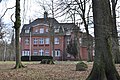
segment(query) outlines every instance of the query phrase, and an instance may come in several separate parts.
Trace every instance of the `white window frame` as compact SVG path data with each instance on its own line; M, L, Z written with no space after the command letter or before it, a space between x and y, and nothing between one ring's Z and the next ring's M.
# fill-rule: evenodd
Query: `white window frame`
M46 28L46 33L48 33L48 28Z
M59 44L59 39L60 38L56 37L54 39L54 44Z
M60 57L61 55L60 54L60 50L55 50L55 55L56 57Z
M24 51L24 56L29 56L30 52L31 51L26 51L28 50Z
M45 40L45 44L50 44L50 38L46 38Z
M25 30L25 33L29 33L29 30Z
M30 55L30 51L29 50L25 50L23 51L22 52L22 56L29 56Z
M79 43L82 44L82 38L79 38Z
M70 44L70 37L67 37L67 44Z
M71 31L69 29L67 32L66 30L66 35L71 35Z
M25 45L29 45L29 39L27 37L25 40Z
M45 55L47 56L51 55L49 53L49 49L46 49L45 51Z
M40 33L44 33L44 28L40 28Z
M44 38L40 38L39 41L40 44L44 44Z
M44 50L42 49L39 50L40 56L43 56L44 54Z
M38 42L37 38L34 38L33 43L33 44L37 44Z
M59 28L57 28L53 31L56 33L60 32L59 31Z
M24 51L22 51L22 56L26 56L24 54Z
M35 33L38 33L38 29L35 29Z
M38 55L37 49L34 49L33 51L33 55Z

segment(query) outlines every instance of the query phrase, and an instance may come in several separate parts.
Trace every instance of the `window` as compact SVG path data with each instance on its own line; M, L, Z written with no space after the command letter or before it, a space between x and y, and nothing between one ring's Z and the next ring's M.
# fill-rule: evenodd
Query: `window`
M82 44L82 38L79 38L79 43Z
M25 33L29 33L29 30L25 30Z
M29 39L27 37L25 40L25 45L29 45Z
M60 50L55 50L55 55L56 57L60 57Z
M42 49L39 50L40 56L43 56L44 54L44 50Z
M70 37L67 37L67 44L71 43L70 42Z
M29 56L30 55L30 51L29 50L25 50L23 51L22 52L22 56Z
M38 29L35 29L35 33L38 33Z
M66 34L67 35L71 35L71 31L67 31Z
M40 44L44 44L44 38L40 38Z
M22 51L22 56L24 56L24 51Z
M37 49L34 49L33 51L33 55L38 55Z
M37 40L38 42L37 38L34 38L33 43L36 44L37 44Z
M48 32L48 28L47 27L46 32Z
M59 38L57 37L53 40L56 42L53 43L58 44L59 44Z
M44 28L40 28L40 33L44 33Z
M55 50L55 57L60 57L60 50ZM53 55L53 50L52 52L52 57Z
M28 50L24 51L24 56L29 56L30 51L26 51Z
M45 40L45 44L49 44L50 42L50 38L46 38Z
M59 31L58 27L57 30L56 28L54 32L56 33L60 32Z
M46 49L45 51L45 55L48 56L49 56L49 49Z

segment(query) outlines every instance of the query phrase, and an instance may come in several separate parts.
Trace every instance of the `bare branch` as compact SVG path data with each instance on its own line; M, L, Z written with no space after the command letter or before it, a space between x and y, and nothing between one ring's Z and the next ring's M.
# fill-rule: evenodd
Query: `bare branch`
M12 18L14 14L15 13L13 13L10 18L13 23L14 23L14 20Z
M6 13L9 9L12 9L16 7L14 6L10 8L7 8L4 13L0 18L2 18Z

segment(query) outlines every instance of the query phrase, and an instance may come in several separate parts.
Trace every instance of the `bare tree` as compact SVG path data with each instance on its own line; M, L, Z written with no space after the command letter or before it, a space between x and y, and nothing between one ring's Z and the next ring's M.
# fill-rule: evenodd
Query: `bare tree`
M91 5L90 0L61 0L61 3L58 5L61 5L63 9L61 10L65 12L61 15L67 14L70 16L67 18L72 18L72 19L74 22L75 24L76 19L75 18L75 14L78 16L80 16L78 20L80 21L81 20L82 21L81 24L85 24L84 25L86 31L87 37L86 41L87 39L87 43L88 57L88 61L92 61L92 56L91 49L92 51L91 47L91 43L92 44L90 40L89 27L88 29L89 23L90 19L89 21L90 17L89 15L90 13ZM86 6L88 6L89 4L88 10ZM75 10L76 12L77 13L74 12Z
M114 60L113 62L112 49L112 28L114 24L112 20L111 10L110 8L110 4L109 0L92 0L93 4L93 10L94 26L95 42L95 57L92 71L91 72L87 79L88 80L120 80L120 77L115 67Z
M115 63L120 63L120 57L119 59L120 55L119 47L118 36L117 28L116 21L116 9L117 1L119 0L111 0L112 16L113 22L114 24L112 28L112 34L113 32L112 37L113 37L112 44L112 52L114 57Z
M15 40L16 38L15 43L15 47L16 51L15 49L16 55L16 63L15 68L20 68L24 67L21 62L21 57L20 48L19 44L20 45L19 41L20 33L21 20L20 19L20 0L16 0L16 6L15 15L15 19L16 19L14 24L15 32Z

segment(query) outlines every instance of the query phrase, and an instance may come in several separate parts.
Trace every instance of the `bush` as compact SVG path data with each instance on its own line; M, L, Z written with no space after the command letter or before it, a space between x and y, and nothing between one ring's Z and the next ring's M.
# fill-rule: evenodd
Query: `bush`
M31 61L42 61L44 59L53 59L53 57L51 56L31 56ZM29 56L22 56L21 59L23 61L29 61Z
M41 64L54 64L54 63L53 59L43 59L41 62Z
M86 71L88 67L87 64L86 64L83 62L78 62L76 65L76 70L79 71Z

